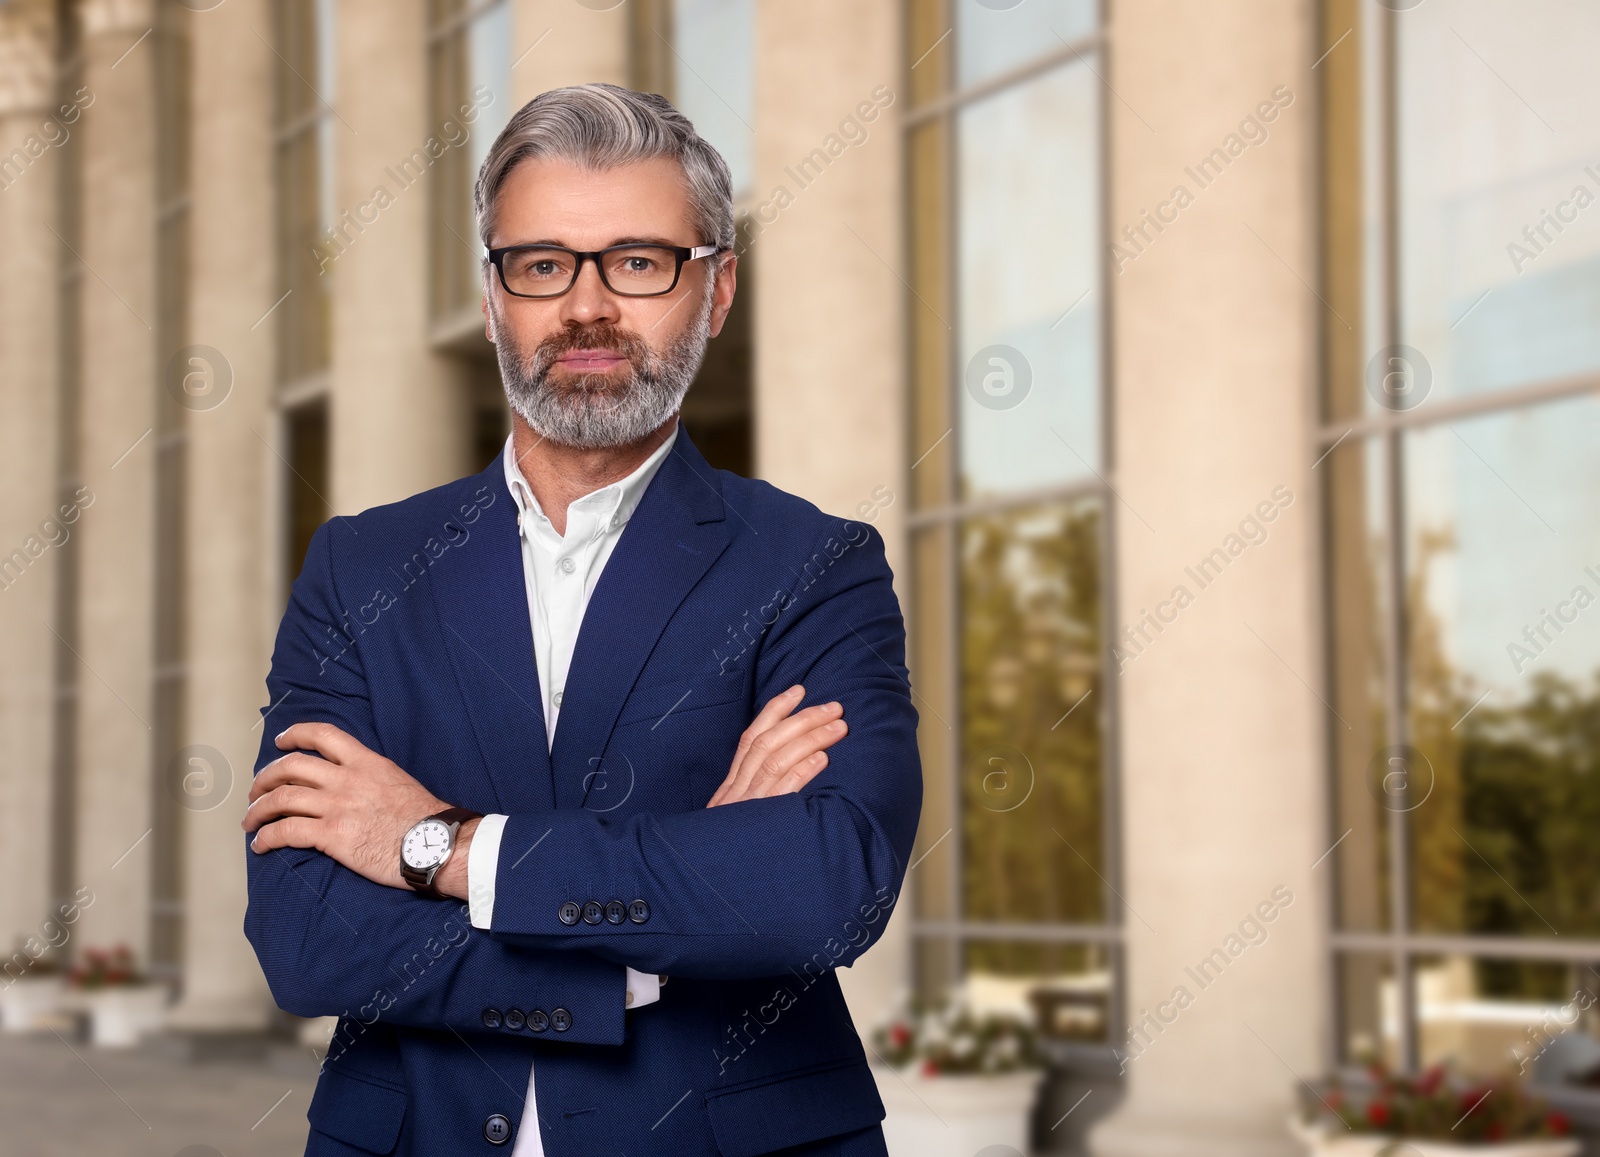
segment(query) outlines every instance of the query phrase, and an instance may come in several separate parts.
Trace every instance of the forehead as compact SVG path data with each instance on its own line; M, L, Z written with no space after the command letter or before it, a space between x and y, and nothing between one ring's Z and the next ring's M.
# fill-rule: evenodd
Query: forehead
M687 188L679 165L670 158L658 158L601 169L592 168L567 159L541 158L522 161L509 172L497 194L492 244L504 245L530 241L555 241L576 248L599 248L629 238L662 238L684 246L701 243L704 239L694 235Z

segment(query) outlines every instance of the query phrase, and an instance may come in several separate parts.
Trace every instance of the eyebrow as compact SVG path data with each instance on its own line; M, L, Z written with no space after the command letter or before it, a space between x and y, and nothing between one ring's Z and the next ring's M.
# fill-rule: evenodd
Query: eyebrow
M677 242L668 238L657 236L631 236L617 239L600 248L602 249L622 245L653 245L671 248L682 248ZM515 242L509 245L493 247L498 248L535 247L545 246L572 249L578 248L558 240L546 238L529 241Z

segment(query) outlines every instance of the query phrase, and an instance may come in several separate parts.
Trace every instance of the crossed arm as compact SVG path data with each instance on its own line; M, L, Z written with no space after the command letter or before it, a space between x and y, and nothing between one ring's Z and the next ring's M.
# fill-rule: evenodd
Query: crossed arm
M260 855L280 847L314 849L375 883L411 893L399 870L399 850L404 833L419 820L450 807L404 770L334 724L309 722L291 725L276 736L276 748L288 752L263 768L252 783L243 830L255 833L250 850ZM828 765L827 750L849 732L839 702L824 703L796 712L806 690L798 684L770 700L741 737L727 775L707 807L797 792ZM468 900L467 868L471 841L479 822L474 818L461 825L452 854L435 879L436 886L447 896Z
M300 721L262 751L296 749L265 764L253 789L244 828L253 833L246 928L280 1008L305 1016L334 1014L460 1031L480 1031L484 1005L561 1004L575 1013L566 1041L617 1044L624 1038L624 967L683 976L760 976L822 960L827 968L849 963L881 934L880 909L897 895L919 813L921 787L903 653L903 628L877 537L837 561L816 588L787 597L757 660L757 688L779 688L742 739L725 780L706 809L680 815L637 815L620 824L580 809L510 815L506 824L490 934L471 928L465 904L441 904L400 889L399 838L415 820L448 806L381 753L357 648L328 664L310 642L340 620L325 529L315 537L279 638L268 689L275 704L290 693ZM654 914L647 925L563 925L555 914L563 900L622 894L649 897ZM797 712L801 683L835 696L829 703ZM466 846L442 888L465 897ZM508 862L548 830L542 853L510 872ZM834 748L845 735L841 716L849 716L851 742Z

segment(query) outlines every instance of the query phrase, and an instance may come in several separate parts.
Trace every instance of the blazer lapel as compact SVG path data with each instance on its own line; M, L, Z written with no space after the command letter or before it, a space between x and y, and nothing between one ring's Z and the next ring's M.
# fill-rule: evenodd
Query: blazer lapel
M469 538L453 548L434 566L430 585L450 661L488 774L487 787L501 813L542 810L554 807L553 783L514 503L506 482L500 458L473 480L487 486L494 499L473 525L460 525Z
M677 439L629 521L587 604L565 688L551 757L557 807L581 807L590 781L602 769L607 743L624 702L672 614L729 544L719 479L680 427Z

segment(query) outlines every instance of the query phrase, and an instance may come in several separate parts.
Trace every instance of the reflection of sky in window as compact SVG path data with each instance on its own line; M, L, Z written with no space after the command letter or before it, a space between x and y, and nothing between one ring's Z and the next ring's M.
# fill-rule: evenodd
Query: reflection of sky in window
M1083 65L1069 64L1035 81L971 105L959 114L959 246L958 375L961 469L968 497L1026 490L1078 478L1099 467L1099 301L1095 288L1098 265L1097 101L1094 75ZM980 405L966 389L965 369L980 349L1000 343L1019 350L1032 368L1031 392L1013 409L996 410Z
M1600 665L1600 582L1582 572L1587 565L1600 572L1600 454L1600 401L1586 397L1454 423L1409 436L1406 442L1407 549L1414 564L1416 539L1424 530L1453 529L1456 548L1434 558L1426 595L1428 610L1439 620L1445 655L1459 671L1500 693L1491 701L1506 706L1525 697L1532 674L1547 670L1570 679L1587 679ZM1517 675L1507 649L1509 643L1527 646L1521 634L1545 610L1553 611L1581 583L1597 600Z
M1538 240L1544 251L1519 261L1507 247L1534 248L1523 232L1583 185L1600 201L1600 182L1583 171L1600 160L1600 121L1591 114L1600 92L1600 73L1592 67L1592 46L1600 42L1600 7L1589 0L1556 0L1518 7L1513 21L1500 0L1457 0L1408 10L1399 20L1399 146L1402 339L1427 356L1434 372L1433 394L1440 396L1503 388L1600 368L1600 207L1598 202Z
M1007 0L991 0L995 8L976 0L955 0L955 39L958 55L957 84L966 86L1024 64L1031 59L1057 51L1089 34L1095 27L1095 0L1022 0L1013 8L998 10Z
M512 111L510 40L510 4L502 2L475 19L470 26L468 50L470 82L462 100L469 102L475 100L473 93L482 85L494 95L492 101L481 110L476 121L470 127L470 169L467 180L473 183L495 137L508 120ZM431 131L437 131L438 126L431 126Z
M674 103L694 125L697 132L720 152L731 170L735 196L748 191L752 178L753 71L752 60L755 32L754 0L678 0L674 5Z

